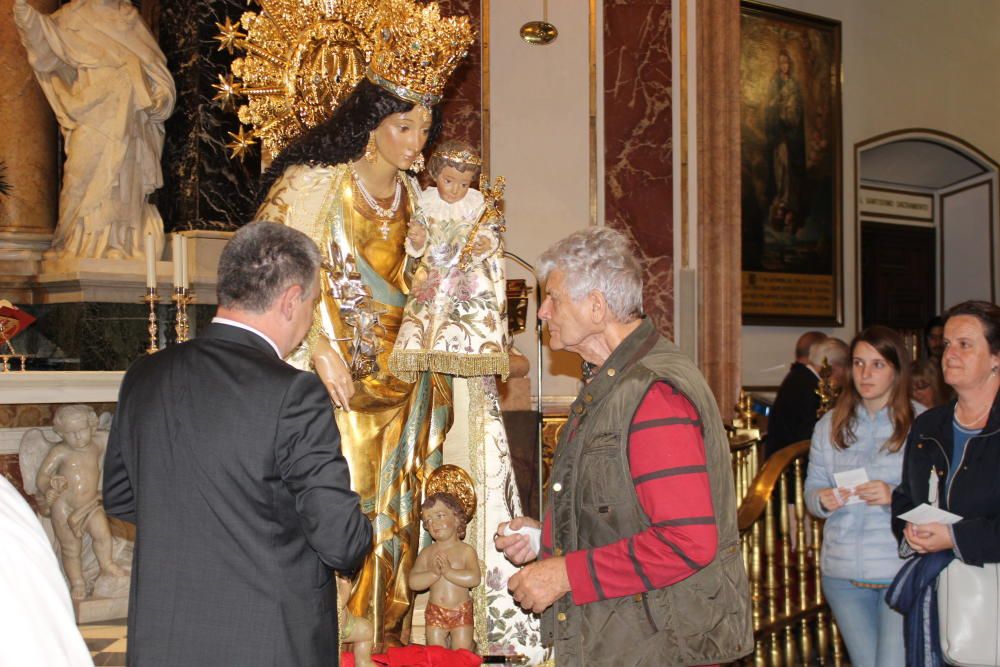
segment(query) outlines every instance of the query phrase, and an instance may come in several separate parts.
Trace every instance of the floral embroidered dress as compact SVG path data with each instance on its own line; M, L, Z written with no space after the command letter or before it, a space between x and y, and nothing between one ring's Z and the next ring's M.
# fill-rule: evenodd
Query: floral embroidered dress
M465 541L476 549L485 578L483 584L473 590L476 641L481 653L527 655L534 665L544 657L538 619L521 611L507 591L507 580L518 570L493 547L492 537L499 523L523 514L511 464L510 451L501 413L495 375L507 376L509 367L506 289L500 219L489 220L472 233L485 208L484 196L473 188L457 203L444 202L435 187L423 191L414 221L427 227L425 246L417 249L407 240L407 253L422 260L417 266L389 366L392 373L404 380L428 370L453 376L454 421L443 446L443 461L468 469L475 483L479 507L468 526Z
M500 235L500 220L494 219L482 224L473 236L473 231L485 208L484 196L478 191L471 188L463 199L454 203L445 202L434 186L422 192L416 223L425 225L427 233L424 248L414 248L408 239L406 253L422 259L415 272L410 296L405 305L403 319L389 363L391 371L403 380L412 381L417 373L428 370L464 377L499 375L506 379L509 367L507 350L508 338L503 251Z

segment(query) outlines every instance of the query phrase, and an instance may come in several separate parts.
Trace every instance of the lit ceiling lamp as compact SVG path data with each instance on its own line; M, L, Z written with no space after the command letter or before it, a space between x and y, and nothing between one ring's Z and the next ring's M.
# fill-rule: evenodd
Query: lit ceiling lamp
M548 0L542 0L543 8L543 16L542 20L530 21L524 24L520 30L520 37L527 43L535 45L545 45L549 44L557 38L558 32L555 26L548 22Z

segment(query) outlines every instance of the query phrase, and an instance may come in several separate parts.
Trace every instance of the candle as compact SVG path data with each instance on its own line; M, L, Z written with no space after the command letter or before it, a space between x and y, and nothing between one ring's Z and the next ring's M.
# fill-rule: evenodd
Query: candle
M172 236L172 255L173 277L173 284L175 288L182 287L181 262L182 264L182 237L175 232Z
M189 287L188 256L188 243L186 237L181 236L181 279L182 287L186 288Z
M156 261L154 240L152 234L148 233L145 238L146 275L146 285L148 289L156 289L157 283L155 261Z

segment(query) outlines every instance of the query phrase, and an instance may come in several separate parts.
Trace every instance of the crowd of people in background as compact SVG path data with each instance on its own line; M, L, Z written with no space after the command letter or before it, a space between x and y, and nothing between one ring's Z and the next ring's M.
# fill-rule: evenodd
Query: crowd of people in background
M884 326L869 326L848 344L817 331L806 332L796 341L795 362L778 390L770 417L765 452L768 457L795 442L811 439L804 501L811 515L825 520L821 557L822 587L855 667L917 664L917 658L942 659L933 607L927 603L937 574L955 558L972 565L1000 562L1000 521L995 510L1000 504L1000 488L995 482L1000 472L1000 412L997 400L1000 376L1000 308L987 301L966 301L927 322L918 352L912 355L900 333ZM962 517L954 525L909 523L899 517L924 502ZM823 415L818 392L821 369L826 369L826 390L837 396ZM908 576L917 567L921 576Z

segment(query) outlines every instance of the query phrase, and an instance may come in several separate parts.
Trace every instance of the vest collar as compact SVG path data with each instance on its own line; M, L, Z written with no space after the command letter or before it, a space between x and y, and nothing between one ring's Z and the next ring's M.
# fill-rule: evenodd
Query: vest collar
M582 416L590 405L606 396L613 388L628 369L649 352L659 339L659 335L648 317L643 317L639 326L616 347L606 361L595 373L592 380L584 386L571 407L571 416Z

